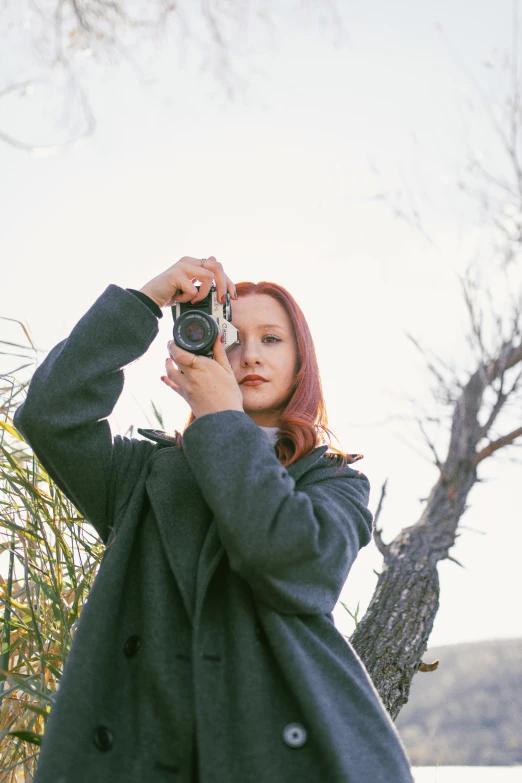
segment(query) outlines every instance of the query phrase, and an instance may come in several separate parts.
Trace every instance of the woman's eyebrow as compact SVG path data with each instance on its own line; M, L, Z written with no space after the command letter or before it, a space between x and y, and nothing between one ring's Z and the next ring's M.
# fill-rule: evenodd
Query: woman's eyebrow
M276 328L285 331L285 329L283 326L276 324L262 324L257 326L258 329L272 328Z

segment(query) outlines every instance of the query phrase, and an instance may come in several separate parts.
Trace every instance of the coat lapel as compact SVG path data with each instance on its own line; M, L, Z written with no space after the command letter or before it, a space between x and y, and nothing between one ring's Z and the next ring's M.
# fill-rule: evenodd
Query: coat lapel
M172 442L167 434L163 439L160 431L141 430L140 432L165 447L158 450L150 468L146 484L146 489L167 560L178 586L188 619L193 622L195 604L197 567L212 521L212 513L200 491L194 475L182 451L177 448L176 441Z
M151 504L154 509L169 562L178 585L187 614L191 623L197 624L208 586L212 577L218 566L225 551L219 538L216 520L213 518L207 530L195 528L193 517L185 522L181 518L175 527L163 524L164 510L157 494L151 485ZM324 445L317 447L314 451L287 467L288 472L296 482L323 456L328 447ZM164 432L158 430L138 429L139 433L154 441L170 447L176 446L176 439ZM198 550L195 600L190 584L194 573L187 573L187 566L193 568L194 559L187 555L195 545ZM189 478L186 475L184 484L188 486Z
M218 534L217 525L214 517L208 531L201 553L198 565L196 601L194 624L198 622L207 589L211 579L224 553L224 549ZM297 482L323 455L328 449L326 445L317 448L309 454L287 467L288 472Z

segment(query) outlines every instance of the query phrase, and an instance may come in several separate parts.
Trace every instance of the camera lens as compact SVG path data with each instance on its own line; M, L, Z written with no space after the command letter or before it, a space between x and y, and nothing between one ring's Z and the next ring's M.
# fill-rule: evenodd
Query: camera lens
M204 312L192 310L184 313L175 321L173 333L174 340L178 346L192 353L201 354L205 354L210 352L218 334L218 328L216 322L211 316Z
M186 327L184 331L184 335L189 342L197 343L201 342L205 336L205 331L201 325L202 324L192 323Z

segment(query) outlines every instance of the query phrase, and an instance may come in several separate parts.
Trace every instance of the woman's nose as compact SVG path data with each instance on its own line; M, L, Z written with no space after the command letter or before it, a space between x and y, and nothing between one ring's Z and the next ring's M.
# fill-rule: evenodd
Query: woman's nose
M262 358L259 351L255 345L251 344L244 344L242 353L241 358L241 363L245 365L254 364L262 364Z

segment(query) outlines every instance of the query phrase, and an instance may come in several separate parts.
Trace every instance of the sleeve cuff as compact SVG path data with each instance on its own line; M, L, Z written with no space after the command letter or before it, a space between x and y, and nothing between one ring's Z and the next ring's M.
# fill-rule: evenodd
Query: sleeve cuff
M142 292L134 289L127 288L126 290L131 293L143 302L158 318L162 318L163 316L161 309L152 299Z

